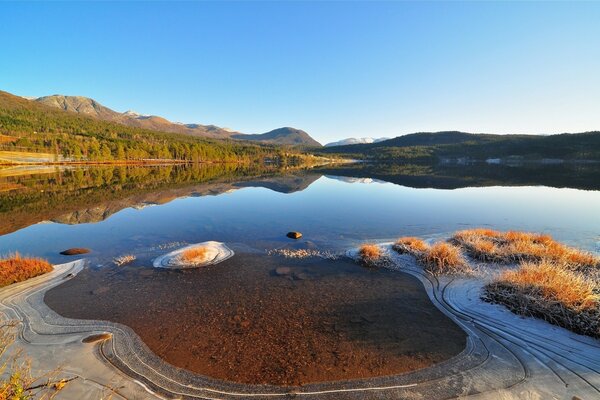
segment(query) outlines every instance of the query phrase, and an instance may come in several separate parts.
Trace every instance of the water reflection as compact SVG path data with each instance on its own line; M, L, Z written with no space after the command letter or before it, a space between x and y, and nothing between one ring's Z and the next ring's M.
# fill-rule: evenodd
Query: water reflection
M271 248L286 242L285 233L290 230L301 230L305 235L303 242L315 246L339 249L365 239L392 239L402 234L424 235L443 234L468 226L491 226L498 229L520 229L549 232L559 239L593 250L597 247L600 214L599 167L595 165L564 165L511 167L494 165L467 166L347 165L303 169L281 170L273 167L225 165L139 167L46 168L36 172L12 169L0 171L0 253L16 250L48 257L55 262L63 260L55 253L69 247L89 247L108 257L123 252L174 241L190 243L211 240L241 243L259 249Z

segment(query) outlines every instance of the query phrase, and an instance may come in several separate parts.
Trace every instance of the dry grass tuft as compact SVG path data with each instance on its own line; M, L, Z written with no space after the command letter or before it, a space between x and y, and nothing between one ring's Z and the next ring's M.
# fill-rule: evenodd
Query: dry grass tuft
M14 254L0 260L0 287L23 281L43 274L52 271L53 269L52 265L45 260L38 258L24 258L17 253Z
M570 269L581 270L596 268L600 268L600 258L590 253L566 246L557 242L549 235L515 231L499 232L486 229L473 229L456 232L451 240L465 249L471 257L486 262L510 263L528 261L542 262L547 261L564 266Z
M435 275L450 273L462 273L469 272L470 268L465 260L459 247L453 245L445 242L437 242L426 251L418 258L419 260L427 271Z
M115 258L113 259L113 263L118 266L122 266L130 263L136 260L138 258L134 255L128 254L127 255L123 255Z
M503 304L516 313L538 317L555 324L572 330L579 333L600 337L600 296L597 282L585 277L582 273L564 268L564 266L547 261L537 262L523 262L518 269L505 271L494 281L485 287L485 296L487 300Z
M201 263L205 261L207 256L208 250L206 247L193 247L195 248L188 249L182 252L180 256L182 261L189 263Z
M77 378L76 376L69 378L57 379L61 372L59 368L45 374L41 375L32 375L31 360L22 358L21 352L18 348L13 356L9 359L5 359L0 366L0 400L4 400L53 399L71 381ZM0 328L0 357L5 357L8 348L13 345L17 335L15 327L16 321L2 321Z
M358 254L360 262L366 266L373 267L377 267L383 256L383 253L379 246L375 244L364 244L360 246Z
M399 253L402 254L406 253L414 255L419 255L428 250L430 246L422 240L418 238L414 237L402 237L397 240L393 246L393 249Z

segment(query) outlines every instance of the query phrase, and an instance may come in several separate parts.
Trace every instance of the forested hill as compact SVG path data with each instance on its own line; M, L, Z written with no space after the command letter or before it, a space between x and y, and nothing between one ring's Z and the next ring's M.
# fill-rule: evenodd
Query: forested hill
M200 161L261 161L267 158L282 161L301 156L299 152L270 145L257 143L248 143L232 140L218 140L201 138L180 134L162 132L119 124L61 110L0 91L0 150L30 151L51 153L72 160L105 161L118 160L165 159Z
M536 160L545 159L582 160L600 160L600 135L599 131L570 134L542 135L511 135L475 134L453 131L445 132L423 132L406 135L387 140L374 143L326 147L318 151L324 154L335 154L357 158L395 162L426 162L463 159L481 160L514 158Z

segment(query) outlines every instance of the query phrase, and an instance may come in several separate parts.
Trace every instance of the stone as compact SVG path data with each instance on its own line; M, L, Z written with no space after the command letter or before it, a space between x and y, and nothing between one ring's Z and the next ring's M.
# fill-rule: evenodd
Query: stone
M290 267L277 267L275 270L275 274L279 276L290 275L292 271Z
M92 251L86 248L70 248L59 253L62 255L66 255L70 256L73 255L77 255L86 254Z
M295 231L290 231L292 232L288 232L286 236L289 238L294 239L300 239L302 237L302 233Z

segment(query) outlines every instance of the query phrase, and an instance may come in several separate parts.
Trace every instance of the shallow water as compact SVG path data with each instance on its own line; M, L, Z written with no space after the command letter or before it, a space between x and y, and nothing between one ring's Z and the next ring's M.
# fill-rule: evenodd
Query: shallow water
M392 375L429 366L457 355L465 348L465 333L432 304L419 281L411 276L387 270L375 270L359 267L350 259L330 260L314 259L291 260L276 256L238 252L234 257L220 264L191 271L172 271L147 267L150 261L142 259L129 266L85 270L73 279L47 293L45 299L48 305L65 317L115 321L131 326L154 353L173 365L218 379L251 384L291 385Z
M430 365L455 355L464 347L464 334L431 304L418 281L398 272L366 270L347 259L333 261L316 258L293 260L267 255L266 250L285 248L341 252L364 241L390 241L402 235L442 238L459 229L482 226L503 230L513 229L548 233L563 242L593 251L599 251L600 195L597 166L529 166L517 169L500 166L378 166L362 165L285 170L224 166L116 167L0 172L0 253L15 252L46 257L56 263L73 259L57 253L71 247L90 247L89 268L46 295L48 304L67 317L117 320L132 327L151 349L171 363L216 378L241 382L287 385L394 374ZM223 242L235 250L236 255L222 264L184 272L152 269L152 259L183 245L211 240ZM112 264L113 257L130 253L139 257L132 265L117 267ZM287 239L286 232L293 230L304 233L300 240ZM285 273L275 272L283 266Z

